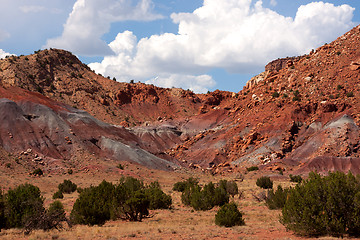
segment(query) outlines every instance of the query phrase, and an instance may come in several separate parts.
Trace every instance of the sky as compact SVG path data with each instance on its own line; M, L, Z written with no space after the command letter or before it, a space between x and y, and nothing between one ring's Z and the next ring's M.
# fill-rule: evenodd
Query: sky
M19 55L28 55L39 49L54 48L69 50L98 73L125 82L132 80L164 87L179 87L201 93L217 89L235 92L239 92L250 78L262 72L267 63L278 58L302 55L334 40L360 23L360 0L330 0L326 1L290 0L73 0L0 0L0 59L10 54Z

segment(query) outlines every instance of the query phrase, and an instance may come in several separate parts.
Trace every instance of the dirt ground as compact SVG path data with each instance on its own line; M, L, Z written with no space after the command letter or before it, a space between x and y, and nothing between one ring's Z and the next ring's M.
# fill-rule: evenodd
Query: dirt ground
M139 222L131 222L120 220L107 222L102 226L91 226L77 225L70 228L64 223L64 229L47 231L37 230L25 236L23 231L19 229L0 230L0 239L91 239L104 239L108 240L127 239L307 239L295 235L286 229L279 221L281 211L268 209L263 202L258 201L253 197L264 191L255 185L257 177L266 173L252 172L243 175L245 180L237 182L241 196L237 195L232 200L237 203L245 221L245 225L228 228L215 226L215 215L218 208L207 211L195 211L190 207L184 206L181 202L181 193L172 191L173 184L192 176L200 179L200 183L217 182L221 179L231 180L235 178L234 174L223 176L213 176L209 174L195 171L183 170L176 172L166 172L148 169L123 162L124 170L114 170L110 172L95 166L90 167L85 171L76 171L72 174L47 174L41 177L34 177L27 174L13 172L5 174L5 170L0 170L0 182L4 190L26 182L30 183L39 187L45 199L46 207L53 201L52 196L57 190L57 186L65 179L69 179L81 188L99 184L103 179L116 183L124 175L130 175L142 179L146 184L156 180L160 183L164 191L172 196L173 201L172 210L157 210L151 211L151 217ZM68 216L78 196L77 192L70 194L64 194L64 199L61 199ZM271 176L274 181L274 188L278 185L287 186L291 185L287 177L274 172ZM317 239L335 239L329 237Z

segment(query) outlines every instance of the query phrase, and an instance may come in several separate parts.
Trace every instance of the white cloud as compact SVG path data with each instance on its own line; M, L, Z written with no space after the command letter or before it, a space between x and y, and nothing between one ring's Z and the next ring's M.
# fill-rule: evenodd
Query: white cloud
M105 42L100 38L110 30L111 23L121 21L131 20L144 21L148 21L162 18L162 16L152 12L153 6L151 0L139 0L135 6L133 0L105 0L101 1L95 0L77 0L69 17L66 22L62 36L47 41L46 47L53 47L66 49L80 55L98 55L102 56L107 54L111 54L111 50Z
M11 54L6 52L2 49L0 49L0 59L5 58L6 56L10 56L15 54Z
M137 40L133 33L128 31L119 34L109 46L116 55L106 56L102 62L89 64L91 68L105 75L115 76L119 80L128 80L132 79L146 81L164 86L171 86L195 89L201 92L214 85L212 77L203 74L213 68L223 68L230 72L247 74L259 71L271 60L281 57L304 54L326 42L331 41L351 28L354 24L352 20L354 8L347 5L336 6L327 3L317 2L302 6L298 10L295 18L286 17L262 6L262 1L258 1L253 4L251 0L205 0L202 7L198 8L192 13L175 13L171 15L172 20L179 25L178 34L166 33Z
M277 5L277 1L275 0L270 0L270 5L272 6L276 6Z

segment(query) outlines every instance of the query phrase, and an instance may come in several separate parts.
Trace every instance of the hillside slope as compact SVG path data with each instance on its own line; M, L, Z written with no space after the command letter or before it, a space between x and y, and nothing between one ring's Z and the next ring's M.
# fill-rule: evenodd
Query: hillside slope
M73 162L74 159L92 155L104 159L108 158L117 160L134 162L145 166L151 168L166 170L171 170L177 165L156 157L145 150L141 140L135 135L131 133L123 127L109 124L100 121L90 115L86 112L52 100L38 93L30 92L21 88L13 87L5 88L0 86L0 109L1 113L0 120L0 139L1 147L8 152L16 154L21 159L33 161L27 164L42 165L45 170L54 171L60 167L71 167L70 163L78 165L77 161Z

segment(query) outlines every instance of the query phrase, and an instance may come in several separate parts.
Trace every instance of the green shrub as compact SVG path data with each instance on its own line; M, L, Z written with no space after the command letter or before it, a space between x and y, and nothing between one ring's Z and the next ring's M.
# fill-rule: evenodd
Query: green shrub
M58 187L59 191L63 193L68 193L68 194L72 193L77 190L77 186L76 184L71 182L71 180L64 180L63 183L59 184Z
M162 191L160 186L158 182L153 182L146 188L145 193L146 196L149 201L149 209L168 209L170 208L172 203L172 199L171 196L167 195Z
M356 179L351 173L347 174L336 172L323 177L316 173L310 173L308 179L290 190L282 212L281 222L285 225L287 229L292 230L299 235L310 236L332 235L338 237L346 234L359 236L360 232L360 188L359 179Z
M150 203L145 194L145 187L143 183L139 180L135 178L131 177L123 177L120 181L119 185L116 186L115 193L115 206L114 213L115 211L115 216L120 218L127 219L131 221L141 221L143 218L148 216L149 214L148 210Z
M172 190L174 191L183 192L184 192L187 187L192 186L197 186L198 184L198 179L190 177L190 178L184 181L175 183Z
M260 187L260 188L267 189L271 189L273 187L273 183L271 179L270 178L266 176L261 176L263 177L258 178L256 182L256 185Z
M284 189L280 186L282 185L278 185L277 190L276 189L275 193L273 189L269 190L267 196L265 200L267 205L269 209L281 209L284 207L287 197L289 190L288 188Z
M63 199L64 198L63 194L60 190L54 193L52 198L55 199Z
M255 171L259 170L260 169L256 166L252 166L247 168L246 168L248 172Z
M44 212L43 203L44 199L41 195L39 188L30 184L21 185L14 189L10 189L6 195L5 200L5 208L6 228L22 228L25 224L30 218L35 217Z
M215 216L215 221L216 225L228 227L244 225L245 223L242 217L242 213L238 210L237 205L234 203L227 203L221 207Z
M203 189L199 191L194 191L191 196L191 206L196 210L209 210L213 208L216 204L216 202L218 202L215 190L215 186L211 181L209 184L205 185ZM223 191L226 193L224 189Z
M113 208L112 204L112 200L115 190L115 186L111 183L107 182L104 180L96 187L92 186L88 188L83 189L78 198L75 202L72 210L70 216L71 222L75 224L100 225L104 224L108 220L110 220Z
M293 182L301 183L303 179L302 178L300 175L294 175L290 174L289 177L290 177L290 181Z
M229 202L229 194L226 189L219 186L220 187L215 188L215 191L213 197L213 206L221 206ZM212 192L208 192L209 197L211 197ZM205 187L204 188L205 190Z

